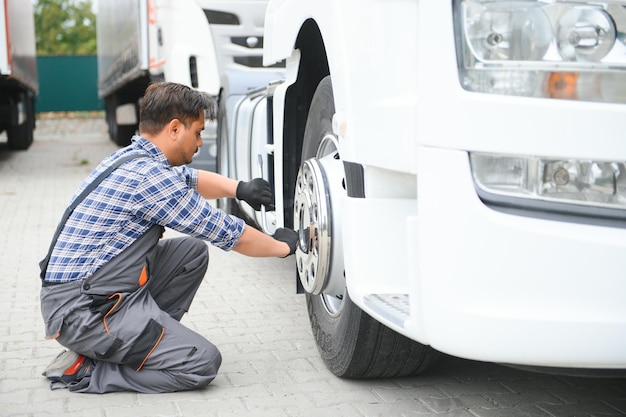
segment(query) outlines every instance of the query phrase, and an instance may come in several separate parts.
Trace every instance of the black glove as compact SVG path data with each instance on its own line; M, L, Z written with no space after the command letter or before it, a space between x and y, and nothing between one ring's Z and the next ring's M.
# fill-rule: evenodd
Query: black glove
M244 201L250 205L253 209L257 211L261 210L261 205L265 205L268 209L272 202L272 193L271 188L268 182L261 178L256 178L249 181L240 181L236 190L236 198Z
M278 228L273 236L273 238L277 240L285 243L289 246L290 250L289 254L285 255L284 257L294 254L297 248L298 238L298 233L292 229L282 228Z

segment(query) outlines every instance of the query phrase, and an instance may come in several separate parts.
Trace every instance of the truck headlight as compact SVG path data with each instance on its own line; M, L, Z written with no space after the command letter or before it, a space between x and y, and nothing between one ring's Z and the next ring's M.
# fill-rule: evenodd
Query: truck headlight
M534 0L454 0L454 8L457 54L460 82L463 88L469 91L495 94L605 102L626 103L626 6L624 0L590 1Z
M556 30L558 52L565 61L598 62L605 58L614 46L616 39L616 28L611 16L602 9L597 7L574 7L563 14L558 20Z
M478 153L470 153L470 161L474 182L479 189L489 194L553 202L619 209L626 209L626 163L617 161L598 161L512 156Z
M508 3L490 3L486 5L474 2L465 2L466 29L465 33L471 53L480 61L497 61L540 60L546 53L552 40L551 25L547 16L542 9L531 3L523 3L514 8Z

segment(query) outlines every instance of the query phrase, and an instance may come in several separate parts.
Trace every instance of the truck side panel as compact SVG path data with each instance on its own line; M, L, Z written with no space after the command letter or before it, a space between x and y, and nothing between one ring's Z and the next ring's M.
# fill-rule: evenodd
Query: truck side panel
M34 20L32 4L28 1L10 0L3 0L1 4L0 21L0 132L6 131L9 148L17 150L25 150L30 146L33 140L33 131L35 127L35 112L34 103L35 97L38 92L38 84Z
M36 95L38 91L38 85L36 61L35 34L32 3L13 0L5 0L0 15L0 74L11 77L11 82L17 82Z
M130 81L139 77L148 70L145 57L148 52L141 48L146 45L147 37L140 19L142 15L141 8L147 8L146 0L113 0L98 2L98 13L97 26L99 94L103 99Z
M8 75L10 72L10 57L9 53L10 49L8 33L8 25L6 9L6 1L0 5L0 75Z

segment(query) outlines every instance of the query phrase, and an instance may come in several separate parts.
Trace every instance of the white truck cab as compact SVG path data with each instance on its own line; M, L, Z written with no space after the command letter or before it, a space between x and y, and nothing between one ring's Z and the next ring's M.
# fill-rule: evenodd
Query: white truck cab
M410 1L342 0L269 0L265 22L264 61L267 66L286 60L283 82L249 94L231 116L242 127L222 141L221 172L246 180L261 174L275 186L275 212L257 213L232 201L227 207L247 214L269 233L279 226L293 227L301 234L294 265L306 295L313 333L322 357L333 372L344 377L379 377L415 374L426 368L440 352L470 359L534 367L618 370L626 368L626 282L622 266L626 247L626 143L623 139L626 116L626 2L622 0L595 1L419 0Z

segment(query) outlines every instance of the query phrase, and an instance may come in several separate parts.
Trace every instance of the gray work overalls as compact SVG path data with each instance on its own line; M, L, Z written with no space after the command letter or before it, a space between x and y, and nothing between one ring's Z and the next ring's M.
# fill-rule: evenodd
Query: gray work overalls
M189 237L160 240L163 230L162 226L154 226L138 240L92 275L84 280L60 284L44 284L41 291L41 306L47 338L55 339L65 347L97 361L92 375L70 385L70 391L97 393L120 391L132 391L150 393L181 391L202 387L214 380L221 362L221 355L217 348L203 337L182 325L179 321L188 309L206 271L208 264L208 247L204 241Z

